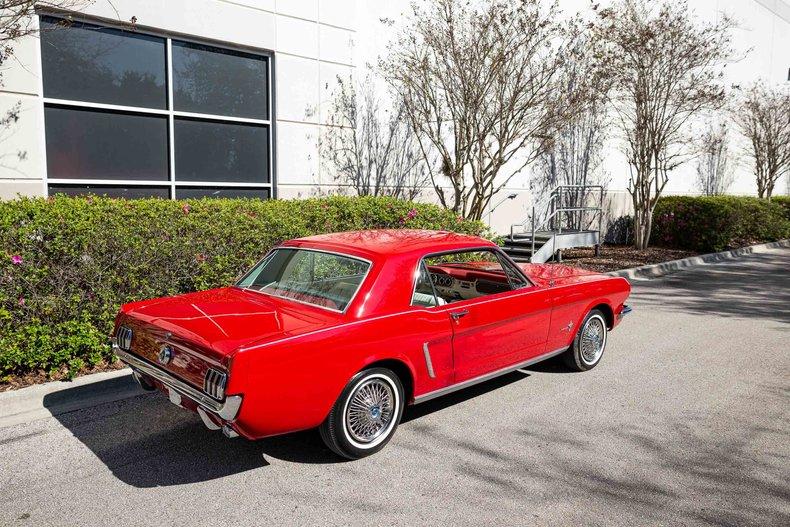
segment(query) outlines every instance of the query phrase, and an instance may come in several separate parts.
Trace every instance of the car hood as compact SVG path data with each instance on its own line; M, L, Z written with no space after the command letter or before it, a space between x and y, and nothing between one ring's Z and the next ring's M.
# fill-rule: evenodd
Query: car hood
M231 287L193 293L126 304L121 310L124 314L206 349L212 350L220 356L227 356L240 348L251 344L281 339L322 328L336 323L338 314L325 310L280 299L252 291Z
M573 283L603 279L606 275L586 269L558 264L544 264L522 263L519 266L530 279L538 285L544 286L549 285L562 285Z

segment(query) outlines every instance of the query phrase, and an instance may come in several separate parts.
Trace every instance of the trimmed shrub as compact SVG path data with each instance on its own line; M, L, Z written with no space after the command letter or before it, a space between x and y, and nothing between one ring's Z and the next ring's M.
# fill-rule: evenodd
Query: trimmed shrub
M449 230L478 235L487 234L482 223L465 220L438 206L375 197L338 197L292 200L211 199L174 201L156 199L126 200L93 197L79 198L59 196L51 199L25 198L0 203L0 381L9 375L40 371L72 376L81 369L114 360L106 344L117 310L122 303L165 295L172 295L229 284L275 245L290 238L337 231L382 228L416 228Z
M716 252L757 243L779 240L790 236L790 222L782 205L778 203L751 197L718 196L706 197L670 196L659 199L654 214L654 225L651 244L660 246L708 252Z
M783 207L786 219L790 220L790 196L786 195L780 196L775 196L771 198L772 203L775 203Z

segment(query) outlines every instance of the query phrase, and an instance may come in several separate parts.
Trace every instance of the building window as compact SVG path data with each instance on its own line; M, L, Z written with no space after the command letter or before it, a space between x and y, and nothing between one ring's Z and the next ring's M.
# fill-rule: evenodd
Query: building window
M73 195L89 193L131 198L152 196L175 199L194 197L270 197L272 192L271 56L257 54L44 16L40 17L48 192Z

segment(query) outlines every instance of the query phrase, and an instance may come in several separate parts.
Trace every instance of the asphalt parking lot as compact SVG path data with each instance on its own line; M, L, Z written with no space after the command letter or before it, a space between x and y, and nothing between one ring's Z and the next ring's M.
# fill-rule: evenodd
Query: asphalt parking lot
M252 442L227 438L205 429L198 418L173 406L162 396L149 394L0 429L0 525L637 525L790 525L790 249L778 249L634 284L633 312L611 336L601 365L587 373L569 373L555 360L411 409L388 448L375 456L354 462L341 462L326 449L315 431Z

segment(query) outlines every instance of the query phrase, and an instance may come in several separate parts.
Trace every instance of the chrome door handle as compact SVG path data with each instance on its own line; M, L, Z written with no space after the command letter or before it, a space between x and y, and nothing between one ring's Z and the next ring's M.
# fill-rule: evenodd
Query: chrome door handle
M453 312L450 315L453 319L457 321L459 319L469 314L469 310L463 310L459 311Z

